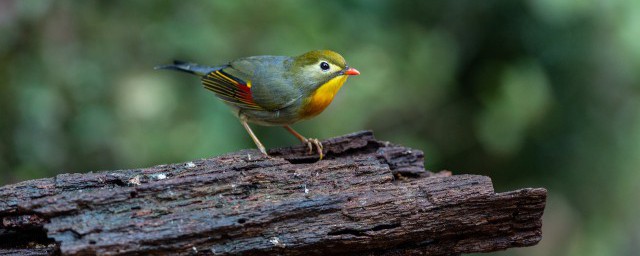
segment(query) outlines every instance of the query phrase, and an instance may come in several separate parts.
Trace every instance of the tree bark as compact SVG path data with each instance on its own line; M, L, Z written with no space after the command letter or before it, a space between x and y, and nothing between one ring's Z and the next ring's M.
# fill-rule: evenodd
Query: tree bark
M326 159L319 161L302 146L269 150L271 157L262 156L257 150L245 150L216 157L184 163L161 165L148 168L80 174L62 174L55 177L28 181L0 188L0 255L12 253L27 255L146 254L277 255L452 255L475 252L489 252L514 247L535 245L541 238L541 218L545 206L546 190L542 188L529 188L495 194L490 178L476 175L453 175L449 172L432 173L423 169L423 152L375 140L371 132L364 131L324 141Z

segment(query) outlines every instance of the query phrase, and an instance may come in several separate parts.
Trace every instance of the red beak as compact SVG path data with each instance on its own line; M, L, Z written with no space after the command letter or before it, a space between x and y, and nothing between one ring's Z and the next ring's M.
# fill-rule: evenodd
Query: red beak
M344 73L346 75L354 75L352 76L360 75L360 72L357 70L353 68L350 67L346 69Z

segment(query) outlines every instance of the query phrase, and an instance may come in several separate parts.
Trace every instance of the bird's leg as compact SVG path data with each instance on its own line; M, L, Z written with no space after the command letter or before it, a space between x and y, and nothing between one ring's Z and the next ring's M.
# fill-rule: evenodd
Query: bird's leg
M309 150L309 154L313 152L314 145L318 152L320 160L322 160L323 156L323 148L322 144L318 139L312 138L306 138L294 130L289 126L285 126L283 127L297 138L304 144L306 144Z
M242 120L240 120L242 124L251 137L258 148L263 154L268 156L268 155L265 148L259 140L255 135L246 121Z

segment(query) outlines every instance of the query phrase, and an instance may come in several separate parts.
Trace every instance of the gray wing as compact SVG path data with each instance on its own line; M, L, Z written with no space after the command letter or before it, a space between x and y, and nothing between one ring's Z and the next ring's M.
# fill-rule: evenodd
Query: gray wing
M229 63L229 67L224 69L228 73L250 83L251 95L255 104L266 110L275 111L286 107L292 104L303 96L299 89L295 86L292 78L287 72L292 61L290 57L280 56L255 56L253 57L243 58Z

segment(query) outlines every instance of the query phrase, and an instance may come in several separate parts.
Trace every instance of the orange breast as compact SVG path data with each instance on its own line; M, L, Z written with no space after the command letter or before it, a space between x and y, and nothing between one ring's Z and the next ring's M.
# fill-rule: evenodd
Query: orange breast
M348 76L342 75L343 76L338 76L330 80L326 83L318 88L311 96L306 99L300 111L300 114L303 119L311 118L321 113L332 101L334 97L339 90L347 79Z

